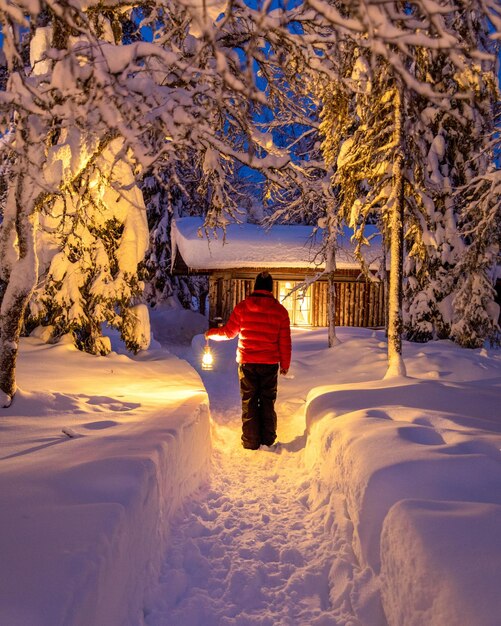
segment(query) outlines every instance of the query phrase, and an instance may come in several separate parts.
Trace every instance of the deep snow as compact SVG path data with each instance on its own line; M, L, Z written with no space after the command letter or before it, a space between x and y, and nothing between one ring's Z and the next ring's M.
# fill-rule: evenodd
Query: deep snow
M171 238L173 264L176 259L176 252L180 253L186 265L192 269L203 270L209 268L217 269L246 268L305 268L323 270L325 265L321 260L321 250L324 237L323 230L303 225L274 225L272 229L251 223L231 223L226 225L225 233L220 227L208 238L205 232L203 219L195 216L175 218L172 223ZM336 265L337 269L360 269L360 263L355 254L356 245L352 240L353 230L345 226L337 238ZM368 266L379 268L383 255L381 244L381 235L374 226L367 225L365 235L372 243L363 248L363 256Z
M141 623L145 591L156 578L168 535L169 520L182 501L207 475L210 450L210 437L206 395L197 374L186 363L158 347L132 359L120 353L98 358L83 354L68 344L44 345L34 338L22 340L19 363L19 391L11 408L3 410L0 417L0 625L6 626L110 626Z
M209 395L213 421L213 468L210 480L177 518L160 583L147 608L147 626L236 624L285 625L435 625L498 624L501 606L496 587L501 571L501 548L497 529L501 520L501 414L500 405L501 361L499 351L462 351L448 341L425 345L405 344L409 378L383 380L386 368L386 344L382 330L338 329L342 343L331 350L326 349L326 330L295 330L291 375L281 379L278 402L280 447L277 453L244 451L240 446L239 399L234 356L236 341L211 344L217 361L214 372L200 372ZM184 354L197 368L203 343L199 336Z
M2 547L2 584L0 588L0 623L11 626L140 625L386 626L496 626L501 610L497 587L501 574L501 412L500 408L501 354L492 350L461 350L449 342L404 345L408 378L384 380L386 345L382 331L339 329L340 345L327 350L325 329L293 331L293 360L289 376L280 379L278 403L280 445L277 451L244 451L240 445L239 403L234 341L211 344L217 358L214 371L200 373L209 396L213 435L210 439L201 380L185 359L198 369L203 337L191 335L204 331L204 318L172 307L153 312L152 327L156 340L169 345L169 353L153 342L153 348L134 360L120 353L98 358L79 354L67 345L44 346L34 339L22 341L20 369L21 395L2 417L0 540ZM60 431L65 427L81 437L70 439Z

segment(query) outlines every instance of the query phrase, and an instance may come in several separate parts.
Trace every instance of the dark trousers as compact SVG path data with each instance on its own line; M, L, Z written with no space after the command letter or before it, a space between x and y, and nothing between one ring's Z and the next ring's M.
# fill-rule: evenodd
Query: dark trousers
M261 444L269 446L273 444L276 438L277 417L274 406L277 394L278 370L278 364L260 364L253 363L239 365L239 375L242 404L242 443L244 448L257 449Z

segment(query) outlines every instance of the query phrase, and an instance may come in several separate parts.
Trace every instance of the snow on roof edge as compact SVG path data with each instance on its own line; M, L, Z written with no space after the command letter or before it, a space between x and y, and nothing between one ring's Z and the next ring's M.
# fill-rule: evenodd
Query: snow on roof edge
M261 268L287 268L321 270L324 266L324 262L317 262L323 237L321 228L314 231L313 226L295 225L276 225L266 229L258 224L229 224L224 234L221 228L216 231L214 238L208 238L203 231L203 219L199 217L185 217L173 219L171 231L173 262L177 251L190 269L195 270ZM354 269L361 267L354 254L355 246L351 241L351 231L347 228L340 240L340 248L337 253L337 269ZM371 267L377 267L381 254L381 245L367 247L365 258Z

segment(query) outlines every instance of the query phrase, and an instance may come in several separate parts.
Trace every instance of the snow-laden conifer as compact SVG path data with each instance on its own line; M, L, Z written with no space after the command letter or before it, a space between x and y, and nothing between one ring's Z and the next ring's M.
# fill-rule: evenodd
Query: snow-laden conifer
M387 289L388 372L392 374L406 374L403 362L401 337L402 327L402 279L404 216L414 194L408 183L408 162L406 100L401 83L383 60L377 68L377 74L373 74L369 63L362 53L355 63L352 76L358 91L351 130L344 128L346 138L343 143L338 157L336 174L334 180L339 189L342 216L354 230L358 257L364 268L362 249L370 243L365 234L365 224L375 221L379 225L390 259Z
M194 156L191 165L175 164L156 174L148 174L142 177L141 186L146 205L150 232L150 241L145 260L145 286L144 297L149 306L156 306L171 297L177 298L184 307L205 313L206 300L208 291L208 281L206 276L186 275L171 275L173 263L171 241L171 227L172 219L188 215L206 215L209 209L206 197L198 192L201 170L196 167Z
M30 304L31 317L34 321L52 326L52 339L67 333L74 335L77 346L91 353L106 354L110 349L109 340L102 335L102 325L106 323L120 332L127 347L135 352L149 344L137 340L140 318L133 311L143 287L137 274L148 246L148 234L145 206L131 167L120 155L122 141L116 138L86 166L80 177L50 204L50 211L40 215L40 232L38 238L38 257L45 262L41 268L39 285Z
M415 131L414 152L423 164L419 177L423 190L418 215L411 216L407 231L408 256L406 264L405 306L406 334L410 339L423 341L433 338L450 337L464 346L480 345L495 332L496 316L492 316L494 291L492 280L496 254L483 254L492 239L488 230L475 226L485 219L485 203L482 212L483 218L478 218L479 185L473 181L480 177L494 164L490 140L494 125L497 95L493 44L488 40L488 24L479 6L463 8L445 21L461 43L463 64L459 68L444 51L418 50L414 72L419 79L426 77L444 96L443 100L431 101L416 98L418 120ZM493 221L497 209L491 204L489 221ZM469 307L466 292L474 294Z
M453 319L451 327L451 337L462 346L472 348L481 347L486 339L498 346L500 341L499 306L495 301L496 293L494 287L499 279L499 268L501 264L500 244L501 240L501 210L500 206L501 180L500 172L493 164L485 173L472 180L467 189L459 191L460 196L458 218L462 234L465 239L464 251L457 263L454 273L457 278L453 303Z
M323 149L326 160L336 161L335 188L339 194L341 215L354 229L360 247L370 242L363 237L366 220L377 219L388 243L391 239L391 220L388 210L396 196L392 178L400 149L405 157L403 163L406 243L407 247L405 309L407 337L423 340L436 336L450 336L458 340L460 333L452 333L452 321L462 317L466 300L455 297L454 290L459 289L464 277L465 248L472 246L472 232L467 236L456 190L474 176L492 159L486 146L493 120L493 48L487 42L485 15L481 9L458 17L457 11L444 7L442 14L417 37L405 43L406 57L397 49L386 48L380 59L360 41L346 36L348 53L341 80L326 82L323 95ZM493 319L492 285L488 275L493 271L484 265L485 273L477 279L475 292L479 294L469 311L485 338L489 335L487 317ZM404 20L395 2L393 13L388 12L391 3L384 3L377 11L385 15L383 22L399 28L410 26L409 34L425 13L418 2L408 13L413 19ZM432 32L458 44L455 52L425 48L425 39ZM403 140L397 145L391 137L398 101L402 103ZM344 6L344 16L357 15L356 7ZM396 98L395 84L401 84L403 98ZM464 332L460 343L467 345ZM469 155L461 150L468 147Z

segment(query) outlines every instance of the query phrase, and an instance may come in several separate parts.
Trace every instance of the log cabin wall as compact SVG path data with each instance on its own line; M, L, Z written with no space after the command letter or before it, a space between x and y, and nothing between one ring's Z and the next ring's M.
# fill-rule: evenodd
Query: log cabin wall
M385 326L385 295L384 284L380 282L358 280L359 270L339 270L335 275L340 277L335 282L336 292L335 319L336 326L351 326L372 327ZM255 276L261 271L257 268L246 273L239 270L231 272L213 272L209 278L209 318L211 326L226 322L235 305L252 292ZM315 327L323 327L328 325L328 293L326 281L319 280L311 285L311 299L312 303L311 324ZM279 281L302 281L306 276L293 270L271 272L274 280L274 296L278 298Z

